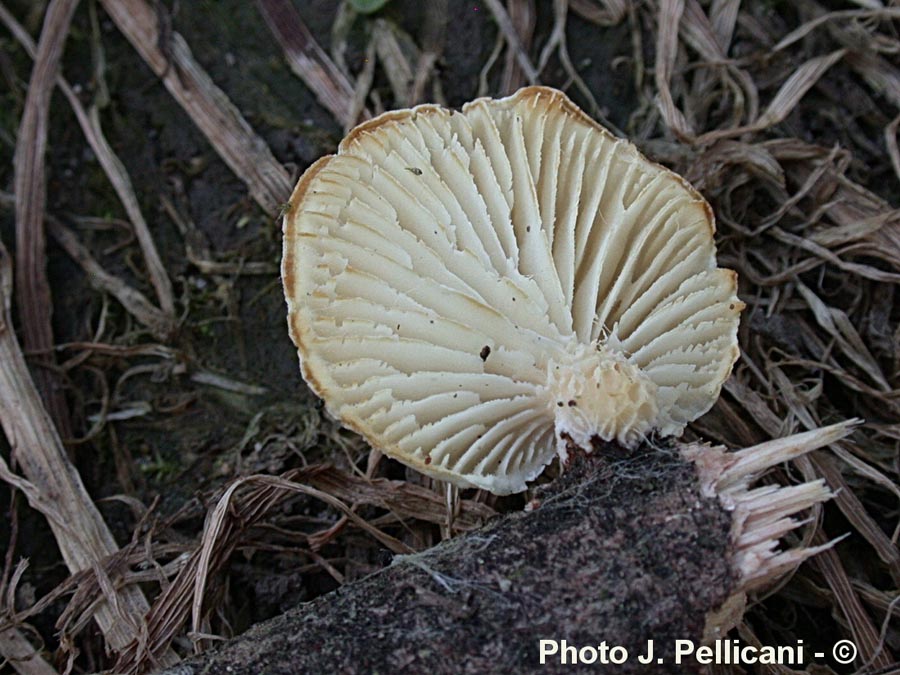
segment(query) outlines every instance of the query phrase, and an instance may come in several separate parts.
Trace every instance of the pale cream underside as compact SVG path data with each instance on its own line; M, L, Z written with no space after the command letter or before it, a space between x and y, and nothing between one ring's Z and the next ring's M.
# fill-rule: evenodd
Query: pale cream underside
M712 406L737 354L736 331L741 304L736 298L733 272L717 269L708 206L680 177L644 159L634 147L586 121L559 92L535 87L501 101L477 100L457 113L426 105L350 136L313 177L285 220L285 276L292 334L299 347L304 372L333 415L366 436L374 446L428 474L457 484L508 493L522 490L555 456L561 432L582 443L593 435L630 444L652 431L671 436ZM603 398L603 391L622 390L619 399Z

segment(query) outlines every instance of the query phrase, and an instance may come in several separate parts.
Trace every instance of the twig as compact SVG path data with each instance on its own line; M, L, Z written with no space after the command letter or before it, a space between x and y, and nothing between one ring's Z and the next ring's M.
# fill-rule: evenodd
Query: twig
M376 53L391 86L394 107L405 107L411 104L410 95L414 79L413 69L409 59L401 46L399 38L400 29L392 22L382 19L377 19L373 22L372 31L372 37L375 47Z
M102 560L118 550L117 544L87 492L78 473L67 457L58 434L41 402L27 369L12 326L10 312L12 289L12 266L5 247L0 243L0 340L0 422L12 449L12 454L30 486L26 493L31 505L47 517L65 562L72 573L86 569L99 568ZM111 649L120 651L140 634L144 616L150 607L137 586L126 586L110 597L106 596L97 606L95 617ZM0 458L0 468L4 469L5 480L25 484L8 470L4 461ZM174 655L162 654L161 661L172 664Z
M269 390L262 386L247 384L222 375L206 371L194 372L190 377L191 381L201 384L218 388L223 390L250 396L261 396L267 394Z
M292 182L288 172L274 157L264 141L257 135L234 105L196 61L183 37L175 31L169 35L169 59L160 46L160 32L155 11L147 0L101 0L104 9L154 72L207 138L225 162L248 187L252 196L269 215L276 216L291 194Z
M57 671L47 663L18 629L13 628L0 631L0 656L7 660L14 670L22 675L58 675ZM0 666L4 665L0 661Z
M212 254L205 242L202 234L191 219L182 215L171 200L165 195L160 195L160 201L164 211L176 225L185 242L185 254L188 261L199 269L200 273L212 275L279 275L278 265L273 263L248 261L228 262L211 260Z
M244 275L251 276L270 276L279 274L279 266L275 263L247 261L233 262L216 261L200 258L188 251L187 259L192 264L203 274L218 276Z
M358 122L357 115L353 115L353 86L329 57L321 48L293 5L289 0L257 0L257 6L274 37L281 47L290 68L314 93L321 104L332 113L342 126L351 126Z
M22 332L26 349L46 353L45 359L52 363L53 334L51 325L52 303L46 272L46 235L43 222L46 197L45 157L50 100L69 27L79 0L52 0L46 12L17 139L14 164L14 189L16 200L17 301L20 308L29 308L22 315ZM63 437L72 436L67 406L56 376L50 369L42 368L35 373L35 380L51 416Z
M157 338L164 339L171 335L175 327L175 322L173 317L162 312L156 307L141 293L117 277L105 271L102 267L91 255L87 248L80 243L73 232L54 219L47 219L51 234L57 242L85 271L92 286L97 289L111 294L143 325L150 329Z

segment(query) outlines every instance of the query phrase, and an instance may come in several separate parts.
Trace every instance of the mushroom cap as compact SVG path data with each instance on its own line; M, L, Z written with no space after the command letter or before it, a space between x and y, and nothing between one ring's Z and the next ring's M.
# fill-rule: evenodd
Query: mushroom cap
M291 336L298 348L302 374L333 416L365 437L372 446L430 476L464 487L480 487L501 495L519 491L573 444L589 451L600 439L633 446L649 434L676 435L713 405L739 353L736 336L741 308L734 272L716 267L712 208L683 178L642 156L633 144L613 136L555 89L530 86L505 99L476 99L457 113L431 104L384 114L351 130L336 154L319 160L301 176L284 219L283 277Z

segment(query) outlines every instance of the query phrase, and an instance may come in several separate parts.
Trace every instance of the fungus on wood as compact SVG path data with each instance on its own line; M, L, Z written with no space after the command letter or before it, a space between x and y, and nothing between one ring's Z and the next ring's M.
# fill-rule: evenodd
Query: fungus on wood
M320 644L328 630L340 633L337 652L319 648L309 668L340 667L350 673L389 668L347 623L347 615L379 624L383 635L406 635L412 644L434 644L434 633L462 635L475 624L483 634L466 645L472 656L506 653L527 660L539 636L554 632L633 646L656 624L664 635L697 640L718 636L740 618L744 591L771 580L815 550L779 550L779 540L798 525L795 515L830 496L821 480L796 486L750 488L759 472L849 433L849 423L735 452L673 440L714 403L739 353L736 336L741 308L734 273L716 266L712 208L690 185L593 121L557 90L530 86L505 99L479 99L454 112L431 104L385 114L354 129L334 154L313 164L298 182L284 220L283 276L291 335L298 348L302 374L333 416L365 437L373 447L431 477L465 488L478 487L502 495L521 491L557 456L570 467L525 513L508 515L483 532L464 535L294 612L290 640L302 652L304 639ZM437 656L409 650L403 663L433 667ZM286 630L276 622L254 634L251 652L265 651L265 632ZM554 625L519 623L519 616L552 617ZM475 609L456 591L475 588ZM596 604L597 594L631 604ZM394 597L397 587L416 589L410 596ZM508 581L527 569L528 582ZM510 628L502 636L490 626Z
M829 495L820 482L785 488L770 486L749 490L750 481L769 466L840 439L850 428L843 423L732 453L720 448L669 442L620 460L608 461L593 455L578 455L569 470L537 494L538 508L502 516L481 529L448 540L420 554L395 557L390 566L262 624L210 652L179 665L163 675L294 675L298 673L424 673L463 675L593 672L638 673L699 673L701 669L689 656L678 664L672 652L675 640L690 640L696 645L726 637L725 630L741 618L744 591L768 582L815 550L777 551L778 538L798 524L792 515ZM559 654L540 664L540 640L564 640L575 647L624 646L630 658L613 666L561 664ZM662 664L642 664L636 657L645 655L651 638ZM696 464L683 458L685 453L700 461Z

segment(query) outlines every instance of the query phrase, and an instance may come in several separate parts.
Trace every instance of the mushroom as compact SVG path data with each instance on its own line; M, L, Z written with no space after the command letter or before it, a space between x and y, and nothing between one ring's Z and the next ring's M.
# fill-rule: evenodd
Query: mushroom
M365 437L373 447L428 475L461 487L479 487L501 495L521 491L558 455L564 460L572 446L588 451L606 441L633 448L652 435L675 436L712 406L739 353L736 338L740 309L734 272L716 266L712 207L683 178L644 157L630 142L615 137L558 91L543 87L528 87L505 99L477 99L456 112L432 104L386 113L351 130L335 154L318 160L301 177L285 214L283 272L290 332L300 356L302 374L333 416Z

